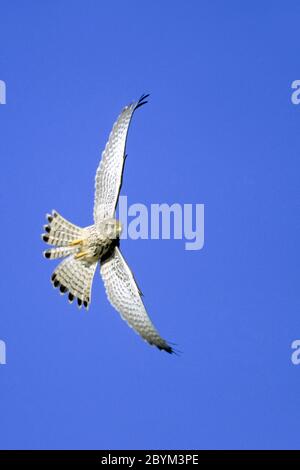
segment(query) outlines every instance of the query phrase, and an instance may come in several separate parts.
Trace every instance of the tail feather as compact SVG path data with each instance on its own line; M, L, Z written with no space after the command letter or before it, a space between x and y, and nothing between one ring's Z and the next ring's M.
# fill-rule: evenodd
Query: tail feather
M77 302L80 308L83 304L87 309L90 304L92 283L97 263L88 263L82 260L73 258L80 248L76 245L72 246L71 243L76 240L84 238L85 234L85 229L79 227L73 224L64 218L56 211L52 211L52 214L47 215L48 224L44 226L45 233L42 235L42 239L48 244L55 246L43 252L44 256L49 259L54 259L66 257L57 267L54 272L51 279L54 286L58 288L62 294L67 293L70 303L77 297Z
M96 267L98 262L90 263L92 264L86 263L81 260L76 260L73 255L71 255L60 263L54 272L51 279L55 288L59 288L62 294L69 292L68 297L70 302L73 302L74 298L77 298L79 308L83 305L88 308L91 298L92 283Z
M47 214L48 225L44 226L45 233L42 236L43 241L48 244L57 246L61 247L68 246L74 239L82 238L84 231L84 229L73 224L64 218L56 211L52 211L51 215Z
M42 234L42 240L46 243L50 245L53 245L61 247L67 247L75 238L75 237L71 235L64 232L60 232L56 231L55 232L51 231L51 234Z
M53 210L51 215L48 214L47 217L49 224L50 228L55 230L62 231L74 236L75 237L79 237L83 229L70 222L59 214L57 211Z
M61 246L55 248L49 249L43 252L44 257L48 259L57 259L65 257L71 254L75 254L78 250L78 248L76 247L65 247Z

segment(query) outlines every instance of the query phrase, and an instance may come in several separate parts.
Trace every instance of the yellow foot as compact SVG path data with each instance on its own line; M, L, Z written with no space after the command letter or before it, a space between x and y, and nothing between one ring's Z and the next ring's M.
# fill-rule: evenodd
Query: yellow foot
M72 242L70 242L69 246L74 246L82 244L83 240L84 239L77 239L73 240Z
M82 252L80 252L75 255L74 257L75 259L79 259L85 256L88 252L86 251Z

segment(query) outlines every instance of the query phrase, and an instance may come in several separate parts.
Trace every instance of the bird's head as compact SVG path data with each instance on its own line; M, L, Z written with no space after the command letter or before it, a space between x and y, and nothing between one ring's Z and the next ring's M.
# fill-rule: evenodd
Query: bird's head
M120 236L122 232L122 226L121 222L115 219L106 219L104 222L104 230L105 234L109 239L113 239L120 238Z

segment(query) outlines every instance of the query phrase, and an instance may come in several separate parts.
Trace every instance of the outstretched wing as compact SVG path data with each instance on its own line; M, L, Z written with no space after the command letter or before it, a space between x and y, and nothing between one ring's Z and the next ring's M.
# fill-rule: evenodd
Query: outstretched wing
M131 271L118 248L115 248L112 256L101 264L101 273L104 283L107 295L110 302L120 314L125 321L151 345L157 346L160 350L164 350L170 353L174 352L164 339L161 338L158 332L149 318L141 298L140 292L135 281Z
M88 308L90 303L91 298L92 284L97 264L96 262L92 263L85 263L81 260L75 259L73 255L71 255L64 259L56 268L51 278L53 285L58 288L62 294L68 292L68 298L71 303L76 297L79 308L83 304L85 308Z
M94 219L96 224L107 218L112 218L114 215L121 187L124 164L126 155L125 156L126 141L129 127L134 111L147 102L146 99L149 95L142 95L138 101L124 108L114 125L105 148L102 154L102 158L99 165L96 173L95 184Z

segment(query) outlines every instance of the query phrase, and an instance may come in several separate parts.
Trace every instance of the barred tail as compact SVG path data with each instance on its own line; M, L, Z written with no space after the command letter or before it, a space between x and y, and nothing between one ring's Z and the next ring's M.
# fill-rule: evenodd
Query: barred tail
M50 259L57 259L65 257L71 254L75 254L78 250L78 248L76 247L67 247L61 246L63 247L58 247L49 249L44 251L43 254L45 258Z
M76 252L76 248L69 246L72 241L82 238L84 231L85 230L71 223L55 211L52 211L52 214L47 214L48 225L44 225L45 234L42 234L42 239L45 243L59 247L59 248L49 250L44 252L44 256L48 258L57 258L65 256L72 253ZM66 247L65 252L61 247Z
M62 294L68 293L68 298L70 302L73 302L74 298L77 298L79 308L83 305L88 308L91 298L92 283L95 272L97 261L91 264L83 262L82 260L77 260L71 255L60 263L54 272L51 278L54 287L58 288Z
M74 255L80 250L77 243L72 244L72 242L83 239L86 235L85 229L79 227L71 223L53 210L51 215L47 215L48 224L44 226L45 233L42 236L43 241L54 246L43 253L45 257L51 259L66 257L57 267L53 274L51 279L54 287L59 287L61 294L68 292L69 301L72 302L76 297L79 307L83 304L87 309L90 304L92 283L97 263L87 263L80 259L75 259Z

